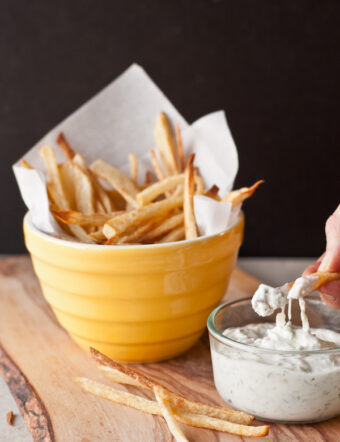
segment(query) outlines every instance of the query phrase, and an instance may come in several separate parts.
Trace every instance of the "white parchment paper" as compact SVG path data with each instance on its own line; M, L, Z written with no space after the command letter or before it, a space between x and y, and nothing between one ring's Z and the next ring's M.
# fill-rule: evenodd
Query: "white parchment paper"
M134 64L109 85L53 129L47 134L23 156L36 170L30 170L22 168L19 160L13 167L22 197L30 212L33 224L38 228L48 233L60 233L60 229L50 213L45 183L44 166L37 149L46 143L54 147L58 160L65 161L55 142L60 130L64 133L73 149L84 156L88 164L100 158L125 171L127 170L127 154L132 151L140 159L139 178L144 178L146 170L152 170L150 159L148 153L149 149L154 147L153 130L155 119L162 110L174 121L181 126L185 156L195 152L195 166L199 167L200 173L207 188L215 184L220 188L220 194L224 195L231 190L238 168L238 159L237 150L228 126L224 112L220 111L206 115L189 126L186 121L139 65ZM228 203L218 203L212 199L195 196L195 213L201 235L217 233L230 226L231 210Z

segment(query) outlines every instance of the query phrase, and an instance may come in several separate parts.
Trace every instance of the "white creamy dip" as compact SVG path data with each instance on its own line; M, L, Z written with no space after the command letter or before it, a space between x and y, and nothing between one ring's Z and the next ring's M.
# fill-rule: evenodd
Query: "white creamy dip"
M263 317L280 308L275 324L268 322L229 328L222 333L228 338L242 344L248 344L246 348L234 344L226 345L216 340L212 342L212 356L215 384L223 399L235 407L241 409L264 419L285 422L302 422L324 420L340 414L340 353L308 353L313 351L340 347L340 333L324 329L309 329L308 319L305 313L304 296L313 290L314 282L307 277L297 279L298 285L289 291L289 287L273 288L261 284L252 300L252 305L255 311ZM290 314L287 321L285 313L285 305L292 302L291 298L299 300L303 328L292 326Z
M290 288L289 284L285 284L284 286L276 288L264 284L260 284L252 299L252 306L254 310L258 315L263 316L268 316L272 314L275 310L284 308L286 304L287 300L287 296Z
M299 299L306 296L311 293L314 289L315 283L318 279L318 277L311 275L308 276L297 278L292 287L289 291L288 298L291 299Z
M305 313L305 303L303 298L313 292L315 283L319 278L310 274L309 276L301 277L296 280L292 286L288 283L280 287L275 288L264 284L260 284L252 299L252 307L257 314L261 316L270 316L276 309L281 309L282 314L277 316L277 324L281 323L285 321L284 312L285 307L288 300L288 319L291 320L291 307L292 299L298 299L300 307L302 324L305 331L309 331L309 324L308 319Z
M268 349L289 351L300 350L318 350L328 348L333 348L340 345L340 334L329 330L321 329L312 329L311 333L307 333L300 327L293 327L288 323L282 326L279 326L272 323L263 323L261 324L250 324L243 327L233 328L226 329L223 334L229 338L242 343Z

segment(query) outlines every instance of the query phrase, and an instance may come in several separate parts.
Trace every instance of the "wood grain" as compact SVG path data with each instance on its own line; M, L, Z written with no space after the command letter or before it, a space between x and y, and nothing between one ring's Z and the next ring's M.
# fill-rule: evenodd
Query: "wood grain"
M48 413L41 399L29 381L6 352L0 344L0 374L7 384L13 396L33 438L35 441L48 442L54 442L55 440L51 421ZM13 412L8 412L8 424L12 425L13 419Z
M162 441L171 441L172 438L162 418L148 415L83 393L74 381L76 376L84 376L107 383L87 353L79 348L58 324L51 310L42 296L39 286L28 257L16 257L0 260L0 341L6 353L5 357L1 356L1 373L8 384L13 386L17 376L24 383L40 405L40 410L37 414L46 418L46 422L41 418L41 427L46 428L45 433L53 441L53 434L57 442ZM189 397L209 403L223 405L214 387L210 358L208 337L206 333L201 340L189 351L183 355L167 362L138 365L139 369L156 378L174 390L185 394ZM340 440L340 417L327 422L313 425L273 425L265 441L283 441L334 442ZM236 268L233 275L227 296L228 300L250 295L258 285L258 281ZM218 432L182 426L184 432L190 441L199 441L231 442L252 440ZM26 419L31 407L20 407L21 411ZM125 390L137 393L135 387L119 387ZM21 390L10 389L17 400ZM46 440L35 434L30 426L34 440ZM13 371L6 369L15 360ZM151 397L149 392L145 392L145 397Z

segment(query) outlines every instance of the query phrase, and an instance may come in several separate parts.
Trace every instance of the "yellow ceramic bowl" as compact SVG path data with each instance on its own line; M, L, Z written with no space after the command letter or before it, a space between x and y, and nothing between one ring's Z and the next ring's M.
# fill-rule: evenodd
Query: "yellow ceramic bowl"
M161 360L176 356L191 347L204 331L209 314L218 304L225 292L243 238L244 220L242 215L235 225L227 231L208 237L166 244L119 246L91 245L62 240L43 233L34 227L28 213L24 220L25 241L30 254L45 297L62 325L79 345L85 348L92 346L116 360L132 362L141 362Z

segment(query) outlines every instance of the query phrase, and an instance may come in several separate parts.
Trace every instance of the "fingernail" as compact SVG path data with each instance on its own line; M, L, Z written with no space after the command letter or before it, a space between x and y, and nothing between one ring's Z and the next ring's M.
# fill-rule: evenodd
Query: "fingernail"
M324 259L322 261L319 267L319 271L327 271L330 266L332 262L332 259L327 254Z

